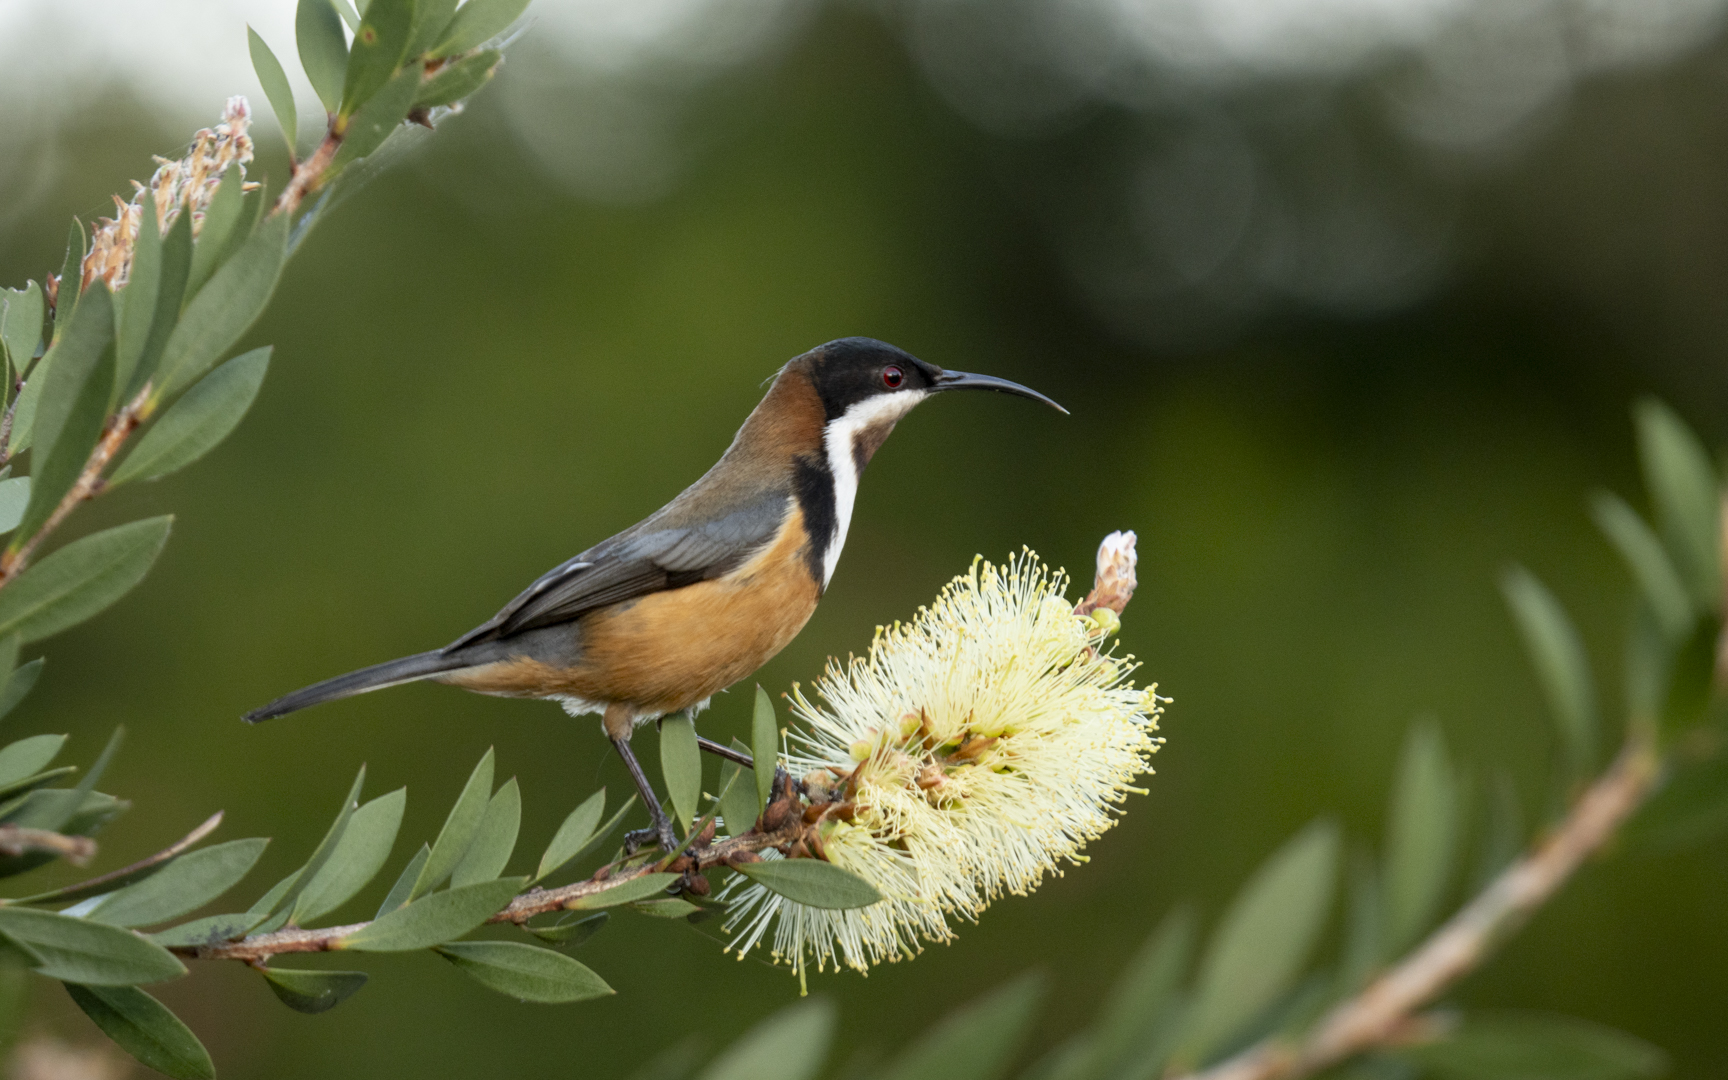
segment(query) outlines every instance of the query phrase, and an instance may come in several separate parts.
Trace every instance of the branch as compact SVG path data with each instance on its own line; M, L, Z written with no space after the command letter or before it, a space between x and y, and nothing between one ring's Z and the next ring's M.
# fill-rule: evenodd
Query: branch
M314 192L321 186L323 178L342 142L342 136L331 129L311 156L294 167L292 178L272 209L272 214L281 213L292 215L297 209L306 196Z
M48 830L4 824L0 826L0 854L15 857L34 852L48 853L65 858L75 865L82 866L96 853L96 843L88 837L69 836Z
M128 437L135 432L142 422L152 387L147 383L138 395L110 417L105 426L103 436L91 453L77 479L40 529L19 547L0 556L0 587L15 579L27 566L34 551L83 502L99 494L104 484L102 475Z
M535 888L514 898L507 906L486 921L491 924L510 923L519 926L536 915L572 909L584 898L602 895L643 875L664 870L684 873L684 889L704 895L706 882L696 885L697 877L705 870L756 860L755 853L767 848L788 846L803 836L807 826L801 816L782 813L783 822L778 828L763 832L756 830L698 848L663 867L654 860L619 873L610 863L585 880L552 889ZM171 950L182 956L202 960L236 960L255 965L266 963L270 957L281 954L333 951L340 948L339 942L370 925L370 921L316 929L288 928L223 944L177 947Z
M1185 1080L1287 1080L1314 1075L1367 1050L1406 1043L1417 1018L1413 1014L1483 962L1497 946L1543 905L1650 795L1660 770L1660 759L1652 740L1634 735L1611 766L1578 800L1558 829L1514 863L1412 953L1353 998L1335 1007L1302 1042L1273 1037Z

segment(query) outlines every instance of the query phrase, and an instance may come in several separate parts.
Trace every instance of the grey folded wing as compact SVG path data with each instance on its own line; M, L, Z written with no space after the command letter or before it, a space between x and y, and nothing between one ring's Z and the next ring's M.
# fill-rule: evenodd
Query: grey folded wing
M486 622L442 650L447 653L476 643L510 637L531 629L572 621L600 607L718 577L737 567L774 538L786 515L784 498L747 508L720 520L681 527L654 528L654 519L608 540L544 574Z

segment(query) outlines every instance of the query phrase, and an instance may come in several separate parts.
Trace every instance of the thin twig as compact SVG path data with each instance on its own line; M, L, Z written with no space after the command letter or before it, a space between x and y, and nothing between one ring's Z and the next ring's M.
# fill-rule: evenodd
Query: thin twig
M292 177L271 212L293 215L305 197L318 189L342 142L342 136L330 129L319 146L312 155L294 168Z
M140 426L146 404L152 390L151 384L147 383L138 395L109 418L102 437L91 453L77 479L39 530L15 550L10 550L0 557L0 587L15 579L27 566L34 551L82 502L98 495L104 484L103 473L127 438Z
M183 956L204 960L236 960L256 965L280 954L331 951L340 948L339 942L372 924L363 922L340 926L312 929L289 928L221 944L179 947L172 950ZM597 896L659 869L656 860L624 872L606 873L613 867L602 868L595 877L552 889L535 888L519 895L487 922L520 924L537 915L575 908L583 898ZM684 872L686 884L702 871L726 865L767 848L786 845L801 837L806 827L800 815L791 814L781 828L768 832L751 832L711 844L674 861L670 869Z
M1556 830L1498 876L1469 903L1410 954L1356 996L1338 1005L1302 1040L1271 1038L1184 1080L1287 1080L1314 1075L1367 1050L1405 1043L1416 1012L1478 966L1538 908L1551 898L1591 854L1600 849L1651 793L1660 770L1660 758L1651 739L1633 737L1610 768L1588 788Z
M16 857L33 852L47 853L62 857L75 865L82 866L96 853L96 843L88 837L69 836L48 830L4 824L0 826L0 854Z

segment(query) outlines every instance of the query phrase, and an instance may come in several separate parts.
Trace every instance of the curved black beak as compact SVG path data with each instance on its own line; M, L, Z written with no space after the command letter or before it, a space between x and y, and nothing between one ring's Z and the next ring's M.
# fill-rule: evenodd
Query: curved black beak
M947 370L943 370L933 376L930 391L935 392L951 390L991 390L1015 395L1043 403L1066 415L1068 411L1055 401L1025 386L997 377Z

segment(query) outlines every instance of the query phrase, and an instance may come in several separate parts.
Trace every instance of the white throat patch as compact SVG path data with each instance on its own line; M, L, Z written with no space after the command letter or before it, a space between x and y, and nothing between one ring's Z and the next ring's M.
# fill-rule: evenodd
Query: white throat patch
M844 544L855 503L859 474L854 454L855 438L859 433L881 424L894 424L928 395L928 390L908 390L879 395L851 405L845 413L828 424L825 433L825 449L834 484L836 526L823 557L823 585L825 589L832 577Z

